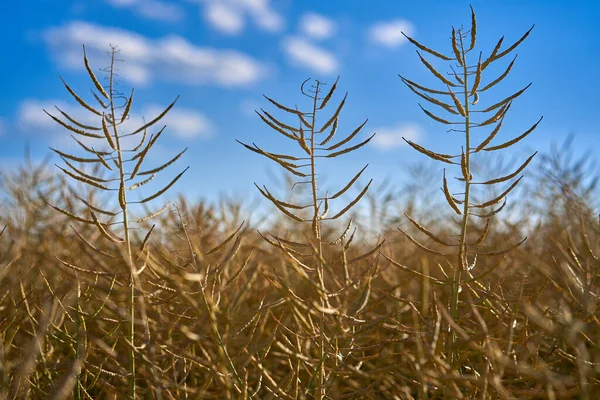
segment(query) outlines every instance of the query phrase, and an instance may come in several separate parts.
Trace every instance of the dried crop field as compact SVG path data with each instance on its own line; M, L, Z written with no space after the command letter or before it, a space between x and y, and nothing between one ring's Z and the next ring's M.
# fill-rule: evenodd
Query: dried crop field
M550 153L537 152L501 169L490 162L533 133L543 118L534 114L518 134L503 132L503 119L527 92L526 83L506 97L493 99L487 90L501 85L516 64L515 49L536 31L531 29L510 44L503 36L494 48L479 48L476 15L472 8L470 22L454 30L446 48L434 49L409 37L423 68L437 78L438 86L427 87L407 76L400 76L417 112L423 112L443 129L453 129L461 139L450 148L429 149L405 138L412 150L442 166L433 191L430 185L397 202L396 194L405 188L377 188L366 165L358 165L343 182L320 182L324 159L330 165L372 141L365 122L349 132L337 131L351 96L343 92L344 76L332 83L309 79L300 85L298 107L286 106L267 93L258 115L267 130L294 144L296 151L285 154L263 141L235 143L287 172L294 196L280 199L277 188L255 184L265 206L279 217L262 224L241 203L194 204L181 195L176 202L160 202L167 192L186 190L176 185L185 172L185 150L157 165L148 156L168 131L160 121L177 103L130 131L122 127L137 102L133 90L123 95L115 90L114 49L106 82L98 76L83 47L82 58L94 96L83 96L64 81L65 93L98 121L91 126L60 110L46 113L76 140L71 150L56 148L57 166L27 164L3 175L4 204L0 216L0 398L35 399L520 399L600 399L600 222L590 159L572 159L568 142ZM162 174L169 177L163 185L134 202L131 195ZM427 191L439 200L440 207L419 200ZM369 218L357 210L371 209Z

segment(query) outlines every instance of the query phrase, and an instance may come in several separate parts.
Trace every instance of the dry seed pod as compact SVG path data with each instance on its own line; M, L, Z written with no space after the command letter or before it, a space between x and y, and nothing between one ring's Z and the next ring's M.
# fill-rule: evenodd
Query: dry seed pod
M493 151L503 149L508 147L516 143L521 140L525 137L529 135L532 131L536 129L539 123L542 121L543 117L539 117L541 118L529 129L521 135L509 141L497 146L487 147L482 150L487 151Z
M116 147L112 138L111 134L108 129L108 126L106 122L105 114L102 114L102 129L106 139L110 147L114 150L116 150Z
M130 96L129 96L126 104L125 109L121 117L121 118L120 122L123 123L127 118L131 109L132 104L133 100L134 89L132 87L132 90Z
M496 204L503 200L509 192L510 192L516 187L523 177L522 175L521 177L512 183L506 190L496 197L486 202L479 204L472 204L472 207L483 208Z
M501 128L506 114L504 114L494 129L486 139L476 148L475 153L480 151L486 147L497 134Z
M346 101L347 97L347 92L346 94L331 118L325 123L319 131L319 133L321 133L327 129L333 122L338 120L339 115Z
M464 107L456 96L450 89L448 86L448 89L456 107L461 115L464 117L466 117L466 112Z
M464 80L456 71L453 66L450 66L450 69L454 78L459 84L458 86L464 86Z
M427 110L425 109L419 104L419 106L426 115L438 122L448 125L452 125L453 123L444 119L441 118L433 114Z
M487 252L479 252L479 250L476 254L480 255L491 256L501 256L506 254L510 252L523 244L527 239L527 237L525 237L525 238L518 242L504 249L499 251Z
M474 213L470 215L476 216L480 218L487 219L495 215L496 215L503 210L507 203L506 197L505 199L504 197L502 205L496 209L489 212L490 213L482 214L478 214Z
M331 130L330 133L319 145L322 146L328 143L334 136L337 131L338 123L338 119L336 118L334 122Z
M65 128L73 132L82 136L99 139L104 137L101 135L94 134L87 132L83 129L79 129L71 125L66 123L58 118L49 113L45 110L42 110L56 122Z
M425 251L434 255L441 256L448 256L448 255L438 251L431 249L424 245L419 242L410 235L407 233L403 231L398 228L398 230L404 234L411 242L421 249Z
M458 63L462 66L464 66L464 62L462 59L462 57L458 48L456 34L454 27L452 29L452 46L455 57Z
M431 158L445 163L451 164L455 163L451 160L453 156L445 154L437 153L429 150L403 137L402 139L413 148L421 153L426 155Z
M512 103L508 103L504 104L495 114L483 122L479 123L477 127L482 127L498 122L508 111L509 110Z
M350 180L346 186L337 192L332 196L329 198L332 200L337 198L343 194L354 185L354 184L362 174L364 170L368 167L368 164L362 169Z
M490 180L483 182L479 182L476 184L490 185L499 183L504 182L513 178L518 175L521 171L525 169L529 163L530 163L537 153L537 151L529 157L519 168L512 173L508 175L498 178Z
M342 242L346 237L350 231L352 227L352 223L353 221L351 218L345 230L339 238L327 244L332 245L334 245Z
M480 53L476 71L475 74L475 80L472 87L470 94L472 96L476 94L481 81L482 66L481 61L481 53ZM481 90L484 91L485 89Z
M458 86L453 83L447 79L440 73L430 64L424 59L418 51L417 50L417 54L418 54L421 61L427 68L431 73L445 84L448 86Z
M414 226L433 240L438 243L447 246L451 246L453 245L443 240L421 225L407 214L405 212L404 214Z
M536 25L534 24L520 39L507 49L501 53L496 55L493 60L494 61L495 61L510 53L511 52L523 42L529 35Z
M464 180L469 181L471 180L472 176L469 171L469 169L467 165L467 155L464 151L464 149L462 149L461 160L461 169L463 177Z
M92 68L90 67L89 62L86 55L85 46L83 46L84 64L88 73L89 76L96 88L106 99L109 99L109 96L98 80L93 72Z
M491 111L511 102L516 98L518 97L526 90L531 86L531 83L524 88L510 96L495 104L481 111L481 112L486 113Z
M73 118L67 113L62 110L57 106L55 106L56 110L71 123L85 130L88 130L97 131L101 130L101 127L92 126L81 123L75 119Z
M299 129L290 127L282 123L278 126L273 123L273 122L266 119L264 115L255 110L256 113L262 120L264 122L273 129L287 137L291 139L299 139L293 132L299 132ZM272 116L263 110L261 110L269 119L274 120Z
M331 98L337 87L337 86L339 79L339 75L336 80L332 86L330 90L327 94L323 99L320 106L319 105L319 109L324 109Z
M408 36L403 32L402 31L403 36L407 38L409 41L420 49L441 59L445 61L447 61L451 60L451 58L443 55L421 44L415 40Z
M482 66L482 70L485 70L489 64L493 61L501 46L504 39L504 36L502 36L496 45L489 57L483 62Z
M486 224L481 234L474 244L475 246L482 244L485 240L489 231L490 224L490 220L489 218L486 220Z
M448 188L447 181L445 173L445 169L444 168L443 187L443 191L445 195L446 199L448 203L455 212L459 215L463 214L462 213L455 203L450 193Z
M470 6L471 12L471 28L470 32L471 36L471 43L468 50L466 51L470 51L473 50L476 44L477 30L476 16L474 10L472 6Z
M454 111L454 110L451 105L420 92L417 90L411 85L403 81L411 91L418 95L429 102L436 105L440 106L450 113L458 116L458 112ZM446 93L453 95L449 92Z
M436 94L449 95L449 92L445 91L442 91L430 88L420 85L417 83L413 81L409 80L402 76L402 75L398 74L398 75L404 83L408 86L415 87L421 90L429 93Z
M89 105L79 96L75 93L67 83L61 78L61 80L63 84L69 93L82 107L95 114L102 117L102 113Z
M491 88L503 80L510 72L516 60L517 56L516 54L515 56L504 72L504 73L499 76L498 78L488 84L481 89L482 92L487 90Z

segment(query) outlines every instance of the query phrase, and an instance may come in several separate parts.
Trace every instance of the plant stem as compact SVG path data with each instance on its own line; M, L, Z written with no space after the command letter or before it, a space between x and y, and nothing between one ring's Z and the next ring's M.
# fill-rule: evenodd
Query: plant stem
M456 321L458 314L458 310L459 292L461 288L461 280L462 270L464 267L463 263L467 262L467 249L466 244L468 224L470 193L470 121L469 98L468 73L467 54L464 48L462 32L460 29L458 32L463 63L463 82L464 100L465 122L465 166L466 170L464 195L463 214L460 241L459 253L452 286L451 313L451 317ZM451 362L456 362L454 348L457 339L455 330L452 329L451 339L450 358Z
M81 322L80 318L82 318L81 313L81 307L80 303L81 295L81 289L79 280L77 277L77 290L76 313L76 351L76 363L82 357L81 352ZM74 396L76 400L81 400L81 390L80 385L81 373L79 368L76 374L75 387L75 391Z
M320 287L320 301L322 309L326 309L326 302L324 276L324 270L322 262L322 245L320 235L320 225L316 176L315 153L315 128L316 122L317 102L320 89L320 83L317 79L313 102L311 134L310 154L311 166L311 181L314 213L313 218L313 232L317 243L317 252L316 257L317 271ZM321 317L319 325L320 336L319 343L319 361L318 384L319 385L317 399L323 399L325 396L325 338L324 334L325 322L325 314L321 312Z
M129 325L128 339L130 343L129 358L129 397L133 400L136 398L136 384L135 380L136 376L135 349L135 281L135 267L134 269L129 231L126 195L126 193L123 189L123 201L119 202L123 213L123 223L127 256L127 260L130 273L128 307L130 324ZM109 86L110 108L115 145L118 159L120 187L123 187L125 183L125 174L119 137L117 129L114 101L114 73L115 51L114 48L111 55L111 64L109 78Z

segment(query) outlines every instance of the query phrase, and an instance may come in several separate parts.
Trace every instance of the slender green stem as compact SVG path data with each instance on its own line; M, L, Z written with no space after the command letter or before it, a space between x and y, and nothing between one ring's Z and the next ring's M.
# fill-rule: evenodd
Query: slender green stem
M81 289L79 280L77 277L77 289L76 312L76 359L76 363L82 357L81 352L81 335L82 331L81 326L81 307L80 303L81 295ZM81 400L81 388L80 383L81 375L80 368L76 373L75 389L74 398L77 400Z
M469 99L469 75L468 71L467 54L464 48L462 33L459 29L458 35L463 63L463 80L465 123L465 166L466 172L464 192L464 198L462 224L461 229L459 253L452 286L451 312L451 316L455 321L458 316L458 310L459 292L461 288L462 269L464 268L463 262L467 262L467 249L466 245L468 225L470 193L470 120ZM452 329L451 340L451 349L449 358L453 363L455 360L454 345L456 342L456 332Z
M130 344L129 355L129 397L133 400L136 398L136 374L135 351L135 281L134 283L135 276L129 231L126 195L125 191L121 194L124 198L119 202L122 210L123 218L123 224L128 261L128 265L130 272L129 291L129 302L128 306L129 310L129 340ZM114 138L118 161L120 185L123 187L126 179L122 156L122 152L117 127L114 100L114 74L115 50L113 49L111 60L111 64L109 78L109 86L110 108Z
M317 270L321 291L320 298L321 306L324 310L326 306L324 275L324 270L322 262L322 244L320 234L320 224L318 204L318 198L316 176L315 153L315 133L317 105L318 97L320 89L320 83L317 79L313 103L310 147L311 181L314 213L313 216L313 231L317 244L317 252L316 256ZM317 399L323 399L325 395L325 337L324 333L325 323L325 314L322 312L319 327L320 340L319 347L319 360L318 385L319 385Z

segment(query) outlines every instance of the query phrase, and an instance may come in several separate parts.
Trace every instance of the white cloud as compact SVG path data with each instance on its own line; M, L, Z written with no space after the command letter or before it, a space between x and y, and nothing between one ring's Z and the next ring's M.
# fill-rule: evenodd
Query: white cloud
M369 37L371 41L377 44L392 48L398 47L406 43L407 39L402 34L402 32L409 36L413 36L415 28L412 23L403 19L397 19L397 20L386 22L379 22L373 25L369 30Z
M330 38L335 33L336 25L334 21L321 15L314 13L305 13L300 20L300 28L303 33L313 39L317 40Z
M371 141L370 144L380 150L389 150L406 145L406 143L402 138L413 141L418 140L424 135L422 128L418 124L412 123L400 123L390 127L383 127L375 130L376 134Z
M167 124L167 130L182 139L205 138L211 137L214 132L214 126L205 115L195 110L175 107L160 121L161 126ZM153 118L161 113L166 108L156 105L145 107L146 120ZM137 119L134 115L133 119Z
M206 5L205 17L212 26L225 33L234 35L240 33L244 28L245 22L244 17L241 11L226 4L214 2Z
M158 0L106 0L111 6L118 8L130 8L135 13L144 18L169 22L177 22L183 19L184 14L180 7L174 4Z
M338 69L338 62L334 55L322 48L314 45L305 39L297 37L288 37L283 40L283 50L292 63L312 70L319 73L326 74L330 74L334 72Z
M64 121L68 122L55 107L56 106L80 123L91 126L100 126L99 117L84 109L77 104L54 100L47 100L27 99L20 104L17 111L17 126L23 131L41 136L46 135L50 140L60 138L66 139L73 133L64 128L54 121L42 110L44 110ZM157 128L167 124L166 136L173 135L181 139L187 140L197 138L210 138L215 131L213 123L202 113L192 109L180 108L176 106L156 124ZM164 110L165 106L152 104L141 107L142 112L135 111L136 105L134 104L131 115L121 127L121 132L126 133L135 130L146 121L152 120ZM88 139L75 135L86 144L97 144L97 139Z
M239 51L196 46L180 36L173 35L153 40L131 31L116 28L106 27L79 21L75 21L66 25L49 29L44 33L44 39L51 53L59 64L70 69L82 70L82 56L81 45L86 44L88 55L93 65L105 66L108 62L106 56L102 57L110 44L117 45L125 62L118 63L119 75L137 85L146 85L155 80L173 81L194 85L210 84L229 87L246 86L257 82L266 76L266 67L253 58Z
M240 34L245 28L247 19L251 20L256 26L265 31L274 33L282 30L284 26L284 18L271 7L270 0L187 0L203 6L203 14L206 21L216 29L226 34L235 35Z

